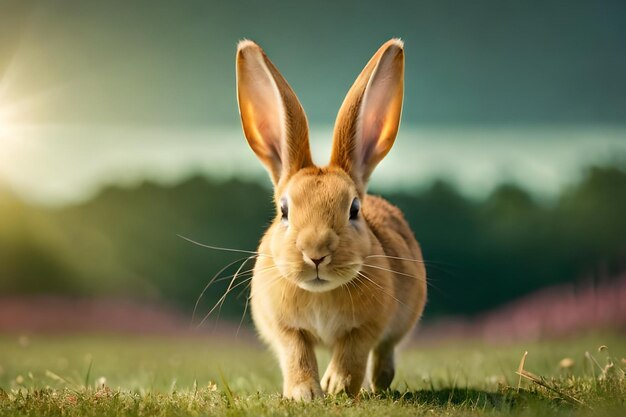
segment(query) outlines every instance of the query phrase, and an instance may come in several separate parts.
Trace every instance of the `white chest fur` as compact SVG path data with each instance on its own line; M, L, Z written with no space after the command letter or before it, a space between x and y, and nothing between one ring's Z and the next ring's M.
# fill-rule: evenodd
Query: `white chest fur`
M294 327L303 329L309 332L326 345L331 345L340 337L358 325L356 315L343 309L321 303L312 303L301 309L298 309L298 314L290 318L290 324Z

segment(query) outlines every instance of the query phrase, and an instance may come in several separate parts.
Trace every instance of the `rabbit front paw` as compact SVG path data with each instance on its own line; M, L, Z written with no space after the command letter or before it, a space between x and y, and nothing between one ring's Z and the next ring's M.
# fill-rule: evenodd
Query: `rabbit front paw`
M285 388L283 395L285 398L297 401L303 401L307 402L311 401L316 398L322 398L324 395L322 391L319 383L313 379L309 379L311 380L304 381Z
M322 379L321 384L323 391L327 393L332 395L336 395L344 392L350 395L354 395L357 393L352 389L351 388L352 376L349 374L341 372L334 370L328 369L325 373Z

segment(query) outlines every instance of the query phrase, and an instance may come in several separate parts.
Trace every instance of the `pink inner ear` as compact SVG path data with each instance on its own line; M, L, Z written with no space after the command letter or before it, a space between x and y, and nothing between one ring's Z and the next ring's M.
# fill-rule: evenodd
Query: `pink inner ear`
M403 83L403 68L402 51L392 47L383 54L366 87L362 102L359 116L358 141L360 162L363 169L363 173L366 177L370 174L374 167L390 149L395 138L399 124L402 105Z
M274 82L266 68L257 68L250 69L258 72L252 73L255 75L248 86L249 100L252 106L253 122L260 137L259 138L263 143L264 147L268 153L280 160L280 144L283 133L283 111L282 100Z
M251 146L273 175L277 176L281 169L281 147L285 129L285 112L281 96L276 83L267 66L260 50L253 48L242 50L241 62L238 67L238 94L243 124L246 135Z
M267 156L273 158L276 162L280 163L281 159L280 148L281 150L280 141L280 137L281 133L279 129L277 129L274 123L265 119L259 119L258 122L258 127L259 135L264 138L263 145L265 149Z
M362 127L363 127L361 135L360 157L363 162L369 161L375 153L382 128L382 123L378 117L377 119L376 114L372 115L371 114L365 117L374 118L374 120L370 120L362 121Z

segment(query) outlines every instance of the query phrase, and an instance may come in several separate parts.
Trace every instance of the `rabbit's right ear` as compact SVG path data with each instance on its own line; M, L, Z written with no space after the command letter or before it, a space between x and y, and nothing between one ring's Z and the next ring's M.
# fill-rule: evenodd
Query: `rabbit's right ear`
M244 133L250 146L270 173L273 182L276 186L281 180L288 177L302 168L313 165L309 146L307 119L298 99L289 85L258 45L251 41L245 40L238 44L236 63L238 104Z

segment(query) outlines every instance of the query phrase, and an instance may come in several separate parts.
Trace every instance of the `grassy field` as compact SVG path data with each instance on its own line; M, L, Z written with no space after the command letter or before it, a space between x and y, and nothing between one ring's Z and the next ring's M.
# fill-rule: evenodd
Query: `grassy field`
M398 372L392 391L378 395L363 393L357 400L341 396L319 400L309 405L284 400L279 396L280 375L273 358L263 347L242 340L226 342L212 339L185 339L102 335L92 336L0 337L0 415L63 416L126 415L132 416L287 415L333 416L474 415L626 415L626 382L624 378L626 339L622 336L589 336L572 340L499 346L460 342L434 346L408 346L401 353ZM536 383L524 378L518 391L519 377L516 373L524 352L529 351L524 369L543 378ZM563 367L560 363L565 357L573 360L572 367ZM329 357L320 350L322 368ZM600 345L608 345L608 350L597 350ZM612 360L614 367L605 367Z

